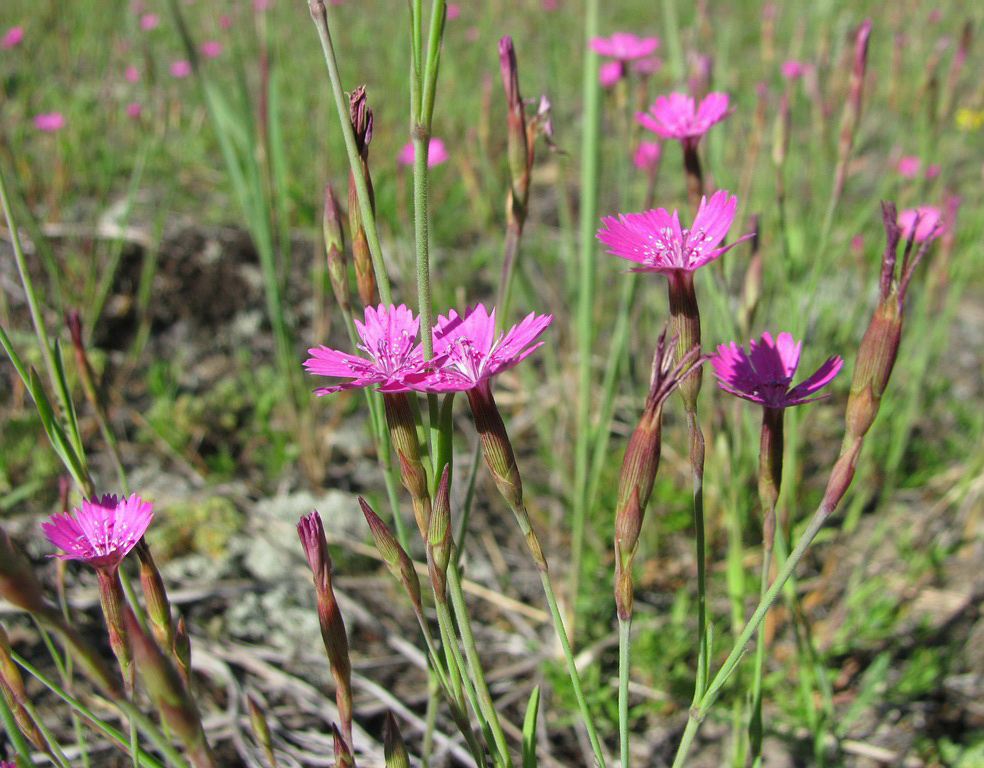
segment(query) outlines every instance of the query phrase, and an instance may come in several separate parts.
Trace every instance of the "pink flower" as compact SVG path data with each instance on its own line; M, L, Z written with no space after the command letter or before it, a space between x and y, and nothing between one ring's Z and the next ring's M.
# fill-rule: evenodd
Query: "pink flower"
M186 60L176 60L170 63L169 70L171 76L178 79L187 77L191 74L192 70L190 62Z
M640 75L645 76L654 74L663 65L661 60L656 54L638 59L632 62L632 67L633 71Z
M446 6L446 18L448 21L457 19L460 15L460 6L456 3L448 3Z
M942 18L942 11L938 8L934 8L929 11L927 17L927 21L934 24L940 22Z
M823 399L829 395L811 396L832 380L842 367L843 361L838 355L828 358L815 373L797 386L789 388L800 358L801 342L794 342L790 333L780 333L774 341L766 331L759 341L750 340L748 353L734 342L717 346L718 353L709 359L722 389L738 397L761 404L768 408L785 408Z
M675 92L667 96L657 97L647 113L636 113L636 119L644 127L665 139L677 139L687 143L695 144L711 126L727 117L730 113L728 95L720 92L709 93L695 108L694 99L686 94Z
M131 102L126 105L125 111L128 117L134 120L139 119L142 113L142 106L137 102Z
M897 172L902 176L906 178L913 178L918 174L921 166L921 160L916 156L903 156L898 161L896 167Z
M202 42L199 49L202 56L206 58L214 58L219 56L222 51L222 46L220 42L212 40Z
M440 138L431 138L428 145L428 156L427 163L428 167L433 167L445 163L449 157L445 144ZM414 148L414 143L411 141L405 144L397 156L397 162L402 165L409 166L413 165L415 153Z
M803 76L807 70L807 65L797 60L785 60L780 67L780 72L783 77L789 79L794 79Z
M657 272L669 275L677 271L691 272L714 260L739 243L753 236L749 234L724 247L716 247L728 232L734 216L737 200L725 190L719 190L708 200L703 196L691 229L681 229L678 213L674 211L672 215L662 208L634 214L619 214L618 218L606 217L601 220L605 228L599 229L596 236L607 248L609 254L634 262L640 266L630 269L634 272Z
M36 115L33 119L34 127L38 130L44 132L56 132L62 129L65 123L65 118L60 112L53 112L51 113L44 113Z
M0 40L0 49L5 50L11 49L17 45L22 41L25 32L21 26L13 26L7 30L7 31Z
M615 33L610 38L594 37L589 42L589 47L598 54L621 61L628 61L648 56L654 52L658 46L659 40L655 37L640 38L630 33Z
M929 239L938 237L941 233L941 209L934 206L924 205L913 209L903 210L898 214L897 223L901 231L902 237L908 239L914 235L915 242L923 242Z
M159 26L160 18L157 14L145 14L140 17L139 24L140 28L145 31L153 30Z
M232 24L232 20L230 14L220 14L218 18L218 24L220 28L224 30L230 28Z
M542 0L541 6L543 11L550 12L559 10L560 6L559 0Z
M925 178L929 180L934 179L938 177L941 171L941 166L938 164L932 164L927 167L925 173Z
M447 317L439 316L433 331L435 362L433 371L408 377L408 383L420 391L435 392L469 391L520 362L543 343L534 343L552 321L552 316L531 314L507 331L495 335L495 310L489 313L482 303L466 311L463 317L451 309Z
M659 161L661 153L661 145L659 142L645 141L640 141L633 155L633 163L636 168L640 170L649 171L654 170Z
M124 72L124 78L127 82L132 83L136 83L139 79L140 74L138 69L133 66L127 66Z
M624 65L622 61L616 60L610 60L602 63L599 67L599 83L602 88L611 88L620 80L624 72Z
M256 12L264 12L270 8L271 4L271 0L254 0L253 7Z
M304 362L305 369L311 374L352 379L341 384L313 390L319 396L346 390L374 385L382 392L402 392L411 389L403 382L406 376L419 373L423 367L421 345L416 342L420 322L405 305L387 307L381 304L376 308L365 307L365 322L355 321L356 330L362 341L359 347L368 357L360 357L322 346L308 350L311 357Z
M134 493L129 498L121 501L114 495L104 495L99 501L82 499L81 508L74 509L74 515L55 514L49 522L41 525L43 531L52 544L64 552L56 556L64 560L80 560L99 568L115 568L143 535L153 518L152 504L144 501Z

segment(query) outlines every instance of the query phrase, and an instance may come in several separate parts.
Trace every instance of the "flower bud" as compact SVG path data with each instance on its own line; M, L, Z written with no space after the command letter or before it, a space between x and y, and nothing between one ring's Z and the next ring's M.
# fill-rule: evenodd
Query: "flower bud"
M410 764L408 754L397 722L392 713L387 711L384 729L384 758L386 768L409 768Z
M834 184L834 199L839 198L846 177L849 158L861 112L863 86L866 69L868 44L871 28L871 21L867 19L857 28L855 35L853 59L847 94L842 114L838 144L838 154Z
M334 745L334 768L355 768L355 761L348 741L344 738L337 725L333 723L332 725Z
M134 680L133 658L124 620L124 613L128 610L117 567L107 568L98 567L96 571L98 579L100 601L108 631L110 645L119 663L127 693L132 692Z
M416 612L422 616L422 606L419 579L411 559L400 545L393 533L363 498L359 496L359 502L374 539L375 544L390 572L403 586L410 598Z
M507 35L500 39L498 46L501 74L507 102L507 150L511 179L509 202L507 214L521 229L526 216L532 160L531 144L528 139L524 105L520 92L516 57L511 37Z
M267 720L259 704L252 694L247 694L247 702L250 722L252 731L257 741L264 751L268 763L272 766L276 766L277 764L272 746L271 734Z
M428 532L427 542L428 562L432 583L436 594L444 596L446 589L445 576L451 555L452 547L448 468L446 464L435 496Z
M371 254L366 236L353 173L350 170L348 190L348 208L353 257L360 300L366 307L375 305L375 282ZM373 216L375 211L374 194L368 163L368 148L372 137L373 123L373 114L368 105L364 86L359 86L350 95L350 115L357 148L361 162L361 168L369 195L370 207Z
M140 580L147 607L147 614L155 639L162 648L169 649L173 647L174 639L171 611L163 580L150 551L149 546L142 537L135 547L140 563Z
M172 650L178 671L187 689L191 691L191 679L190 675L191 665L191 648L190 639L186 623L184 617L179 617L175 629L174 640Z

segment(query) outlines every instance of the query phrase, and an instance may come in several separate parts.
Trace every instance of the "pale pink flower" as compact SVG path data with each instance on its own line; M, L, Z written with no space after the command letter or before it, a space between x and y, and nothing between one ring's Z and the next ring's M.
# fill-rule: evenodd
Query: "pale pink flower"
M428 392L446 392L471 390L522 361L544 342L534 343L552 321L552 316L532 313L507 331L495 335L495 308L490 314L481 302L460 316L452 309L447 316L439 316L433 330L434 358L430 371L407 377L407 381L415 389Z
M747 234L725 247L716 247L729 231L738 201L725 190L719 190L709 199L703 196L691 229L681 229L678 212L669 213L663 208L635 214L619 214L618 218L606 217L602 219L603 228L597 231L597 238L606 246L609 254L634 262L640 266L628 270L635 272L657 272L669 275L677 271L691 272L716 259L739 243L755 235Z
M598 73L599 83L602 88L611 88L620 80L624 72L624 65L622 61L616 60L609 60L600 64Z
M322 346L307 350L311 357L302 364L308 372L315 375L352 379L337 385L317 389L313 392L319 396L346 390L374 385L382 392L402 392L410 389L403 380L409 375L419 373L423 366L421 345L416 341L419 328L419 319L404 305L386 307L381 303L377 308L365 307L364 322L355 319L356 330L363 343L357 345L367 357L360 357Z
M460 6L456 3L447 3L446 8L446 20L453 20L457 19L460 15Z
M62 129L65 124L65 118L60 112L53 112L51 113L44 113L34 116L33 121L34 127L38 130L44 132L56 132Z
M929 239L938 237L941 233L941 223L942 213L940 207L924 205L916 208L901 211L898 215L897 222L903 238L914 237L915 242L923 242Z
M127 66L124 72L124 78L127 82L132 83L136 83L139 79L140 76L139 71L136 67L132 66Z
M932 164L926 167L925 176L926 180L931 180L937 178L940 174L941 170L941 166L938 164Z
M444 141L438 138L430 138L428 146L428 154L427 163L428 167L433 167L445 163L449 157ZM413 165L415 154L413 141L409 141L402 148L398 154L397 158L397 162L402 165L409 166Z
M199 50L201 54L204 58L214 58L219 56L222 52L222 46L220 42L212 40L201 42Z
M655 37L640 38L633 34L627 33L616 33L607 38L601 37L594 37L589 42L589 47L600 55L621 61L628 61L651 55L659 45L659 40Z
M662 65L661 59L655 55L651 55L634 60L631 64L632 70L638 74L644 76L652 75L659 70Z
M896 167L897 172L902 176L906 178L913 178L919 173L921 165L920 157L914 156L903 156L898 161Z
M789 79L793 79L801 77L807 72L807 65L800 61L791 59L783 62L780 67L780 72L783 77Z
M795 342L789 333L780 333L774 341L766 331L759 341L750 340L748 353L734 342L717 347L717 354L709 358L714 372L722 389L740 398L761 404L767 408L782 408L795 406L825 398L830 395L814 395L835 377L844 363L838 355L828 358L817 371L797 386L789 388L800 359L801 342Z
M229 29L232 25L232 19L230 15L224 13L219 15L218 20L218 24L220 28L224 30Z
M180 79L187 77L192 73L192 68L190 62L186 60L174 60L169 67L169 71L172 77Z
M81 507L74 510L74 515L55 514L49 522L41 525L43 531L52 544L64 552L55 556L65 560L79 560L100 568L115 568L142 537L153 517L152 504L133 493L129 498L120 500L114 495L105 495L99 500L82 500Z
M9 28L0 40L0 49L5 50L11 49L20 43L24 36L24 29L20 26L14 26Z
M661 145L659 142L647 141L640 141L633 155L633 164L638 170L651 171L658 165L661 153Z
M560 9L560 4L559 0L542 0L541 6L543 11L549 12L556 11Z
M254 0L253 7L255 11L260 12L264 12L271 7L271 0Z
M140 28L145 31L153 30L159 26L160 18L158 14L145 14L140 17L139 24Z
M125 111L128 117L134 120L139 119L142 113L142 106L137 102L131 102L126 105Z
M675 92L667 96L657 97L647 113L636 113L636 119L644 127L665 139L676 139L694 146L711 126L722 120L731 113L727 94L718 92L710 93L696 106L693 98L687 94Z

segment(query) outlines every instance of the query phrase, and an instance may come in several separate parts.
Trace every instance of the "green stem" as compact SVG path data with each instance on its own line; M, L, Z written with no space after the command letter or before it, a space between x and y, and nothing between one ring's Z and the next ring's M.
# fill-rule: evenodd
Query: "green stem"
M762 739L763 733L762 710L762 684L765 650L765 641L762 633L758 631L753 673L752 696L752 711L749 729L750 750L753 768L760 768L762 759ZM760 602L765 597L768 587L772 551L772 547L764 547L760 575Z
M629 736L628 703L630 668L630 637L631 617L624 620L619 619L619 680L618 703L621 768L629 768Z
M598 34L599 0L585 0L585 56L582 75L582 88L584 107L581 144L579 235L580 264L577 303L576 335L578 346L578 388L573 500L571 564L569 592L576 626L576 609L584 542L584 531L587 513L587 493L590 430L592 323L595 269L595 234L597 209L598 156L600 119L600 92L597 76L598 58L587 43Z
M342 87L333 45L328 27L327 11L323 0L309 0L309 7L319 35L330 80L343 137L354 181L364 228L372 259L374 273L381 302L388 305L393 303L390 285L384 262L368 191L350 118L344 91Z
M744 654L749 641L815 537L833 510L832 505L824 501L817 510L789 557L784 564L734 644L729 654L698 703L691 708L690 715L673 763L673 768L681 768L685 763L687 755L701 723Z
M483 671L465 602L456 557L453 551L447 571L449 592L457 619L466 656L478 696L478 704L483 707L483 713L492 730L494 741L499 754L495 762L499 765L512 767L512 762L504 734Z
M698 610L698 665L693 704L698 702L706 689L709 660L709 650L707 646L706 589L706 553L703 504L704 440L695 409L687 410L687 417L693 487L693 500L697 570Z

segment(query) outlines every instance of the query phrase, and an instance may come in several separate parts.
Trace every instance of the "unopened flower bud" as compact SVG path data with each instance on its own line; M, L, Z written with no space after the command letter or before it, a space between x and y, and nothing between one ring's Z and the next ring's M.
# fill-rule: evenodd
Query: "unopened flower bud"
M184 617L179 617L175 627L174 639L172 650L178 671L186 687L190 692L191 688L191 678L190 674L191 666L191 649L190 638Z
M333 292L340 307L347 313L350 308L349 290L343 230L341 224L341 215L338 201L330 184L325 186L325 203L323 215L323 235L326 251L326 257L327 269Z
M123 613L129 610L126 606L126 601L118 573L118 567L96 568L99 588L100 601L108 631L110 645L119 663L127 691L132 693L134 680L133 658Z
M409 768L410 764L408 754L397 722L391 711L387 711L384 729L384 758L386 768Z
M332 723L334 746L334 768L355 768L355 761L350 747L349 740L346 740L336 724Z
M507 150L511 179L509 206L507 212L510 218L515 218L517 225L521 229L526 216L532 159L531 147L528 140L525 111L519 85L517 62L511 37L507 35L500 39L498 47L501 73L507 101Z
M446 587L445 576L450 559L452 548L450 502L448 466L445 465L435 497L428 532L428 559L431 578L435 592L440 595L445 594Z
M857 29L855 34L853 58L847 94L842 115L838 144L838 153L834 184L834 199L839 198L846 178L849 158L861 112L863 86L866 69L868 44L871 28L871 21L866 19Z
M173 626L170 606L163 580L150 551L149 546L142 537L135 547L140 563L140 580L147 607L147 614L154 637L160 646L165 649L172 648L174 640Z
M415 610L422 615L422 606L419 579L412 561L400 544L394 534L363 498L359 496L359 502L374 539L375 544L390 572L403 586L411 600Z
M250 723L253 734L259 744L263 749L268 762L272 766L276 766L277 762L273 751L271 734L267 720L262 709L257 701L252 694L247 694L247 701Z
M360 300L366 306L372 306L376 303L375 296L375 280L370 249L366 235L353 172L350 171L348 190L348 208L353 257ZM350 95L350 115L357 148L361 161L361 169L369 195L370 207L373 216L375 211L373 187L368 164L368 148L372 137L373 123L373 114L368 105L364 86L359 86Z

